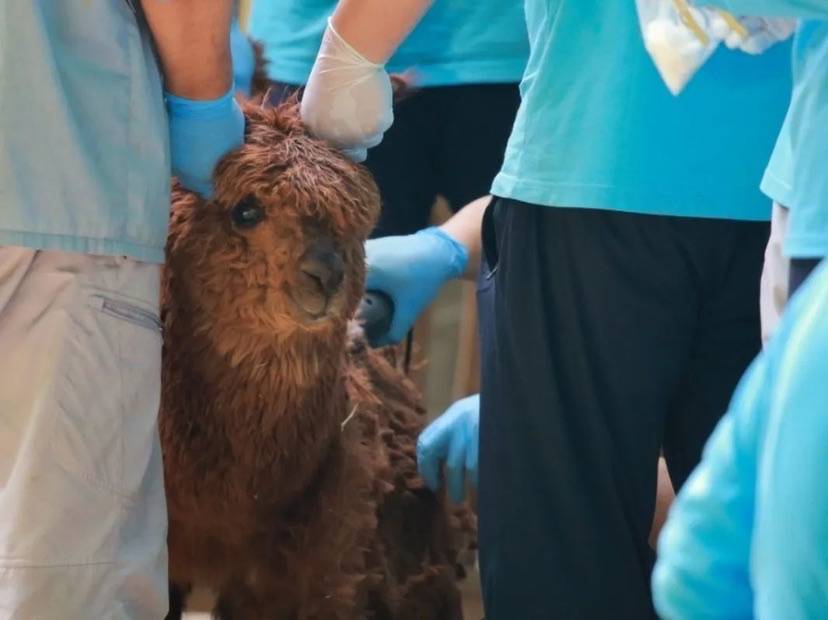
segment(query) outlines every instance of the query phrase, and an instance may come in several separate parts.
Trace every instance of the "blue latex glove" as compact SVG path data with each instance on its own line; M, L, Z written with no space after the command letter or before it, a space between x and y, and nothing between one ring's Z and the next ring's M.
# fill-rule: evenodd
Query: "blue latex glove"
M232 88L226 95L214 100L198 101L181 98L167 93L165 97L169 119L172 172L185 187L208 198L213 194L212 176L216 165L223 156L244 143L245 118L234 98L234 93Z
M425 307L430 303L445 282L460 275L465 271L469 253L464 246L439 228L428 228L412 235L380 238L369 240L366 244L367 272L366 289L380 291L388 295L394 303L394 317L388 334L382 339L381 344L392 344L402 340Z
M239 91L246 97L250 97L252 88L252 81L255 65L255 55L251 41L241 29L238 20L234 20L231 25L230 38L235 91Z
M441 465L445 464L445 473L449 495L454 502L463 502L467 482L476 487L478 471L479 415L479 393L458 401L423 431L418 440L417 447L417 458L419 472L429 488L437 492L441 485L440 473Z

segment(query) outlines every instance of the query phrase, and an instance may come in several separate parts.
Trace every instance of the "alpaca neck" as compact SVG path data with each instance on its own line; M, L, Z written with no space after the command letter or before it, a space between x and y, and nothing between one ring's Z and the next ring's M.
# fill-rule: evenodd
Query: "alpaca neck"
M189 405L178 423L204 441L217 436L227 439L226 456L229 468L255 480L281 479L280 488L285 492L294 487L298 490L320 465L340 435L341 425L349 410L343 373L344 337L338 342L321 342L310 337L285 341L269 340L213 325L201 328L195 312L169 322L168 339L176 348L167 352L171 357L170 370L182 378L182 384L189 392Z

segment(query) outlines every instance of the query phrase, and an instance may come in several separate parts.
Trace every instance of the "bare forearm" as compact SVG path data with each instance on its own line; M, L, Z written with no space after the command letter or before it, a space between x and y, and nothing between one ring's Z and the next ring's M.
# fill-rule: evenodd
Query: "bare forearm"
M469 255L466 271L463 276L466 279L475 279L478 274L480 262L482 245L481 234L482 221L485 210L491 200L491 196L485 196L475 200L464 207L441 227L444 231L466 247Z
M401 43L431 6L433 0L346 0L340 0L332 18L332 24L339 35L367 59L376 63L385 63Z
M190 99L213 99L224 95L232 86L232 66L229 41L229 33L234 0L142 0L142 5L159 53L164 72L166 89L175 95Z

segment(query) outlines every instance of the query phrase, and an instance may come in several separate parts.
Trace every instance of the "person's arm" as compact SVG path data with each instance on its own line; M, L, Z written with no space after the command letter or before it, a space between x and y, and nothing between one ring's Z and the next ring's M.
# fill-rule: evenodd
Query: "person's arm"
M382 344L396 343L403 339L423 310L430 304L446 281L462 277L474 278L478 272L481 246L481 227L483 214L489 201L489 196L474 201L463 208L443 226L429 228L407 236L394 236L369 240L366 244L367 271L366 290L383 292L391 298L394 306L394 313L390 330L386 337L382 339Z
M434 0L394 0L393 4L385 0L340 0L330 22L342 38L352 47L369 61L382 65L388 60L430 7Z
M165 80L165 97L169 123L172 174L187 188L209 198L213 192L212 177L216 164L225 154L243 143L245 120L234 98L230 40L230 27L234 0L142 0L142 6L160 58Z
M756 481L757 449L767 407L766 387L772 382L766 357L763 353L748 372L738 388L731 407L714 432L705 449L702 461L690 477L674 502L658 541L658 558L653 574L653 598L659 616L665 620L694 620L700 618L752 618L753 594L750 578L750 561Z
M808 331L808 325L819 325L823 320L826 304L808 299L810 312L797 315L798 328L779 371L781 389L774 396L758 470L758 485L753 543L752 579L756 594L754 611L756 618L783 618L787 620L800 620L825 617L828 598L828 556L824 551L828 538L828 496L826 482L828 431L826 365L828 357L828 339L820 334L820 329Z
M141 0L147 21L154 38L164 73L166 90L179 97L196 100L215 99L224 95L232 86L232 68L229 37L233 6L233 0Z
M314 135L327 141L356 161L363 161L367 156L367 150L380 142L384 133L393 123L393 92L391 83L383 65L431 5L431 0L341 0L324 34L321 46L306 85L300 108L302 119Z
M473 280L477 278L480 265L482 242L481 232L483 215L491 200L491 196L485 196L475 200L464 207L445 223L440 228L465 247L468 257L466 268L463 275L467 279Z

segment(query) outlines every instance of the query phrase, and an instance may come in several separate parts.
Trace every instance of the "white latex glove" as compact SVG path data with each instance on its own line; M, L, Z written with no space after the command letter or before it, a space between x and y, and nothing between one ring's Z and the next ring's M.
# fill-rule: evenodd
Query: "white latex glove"
M307 83L301 103L301 117L312 133L344 151L349 157L358 162L364 161L367 156L367 149L379 144L385 131L390 127L393 121L393 95L391 81L383 65L369 61L347 43L335 30L329 21L318 55Z
M725 44L732 49L737 49L750 54L760 54L779 42L783 41L790 37L795 32L797 21L789 19L753 17L743 17L738 20L748 32L748 36L744 38L737 33L731 31L725 39Z

